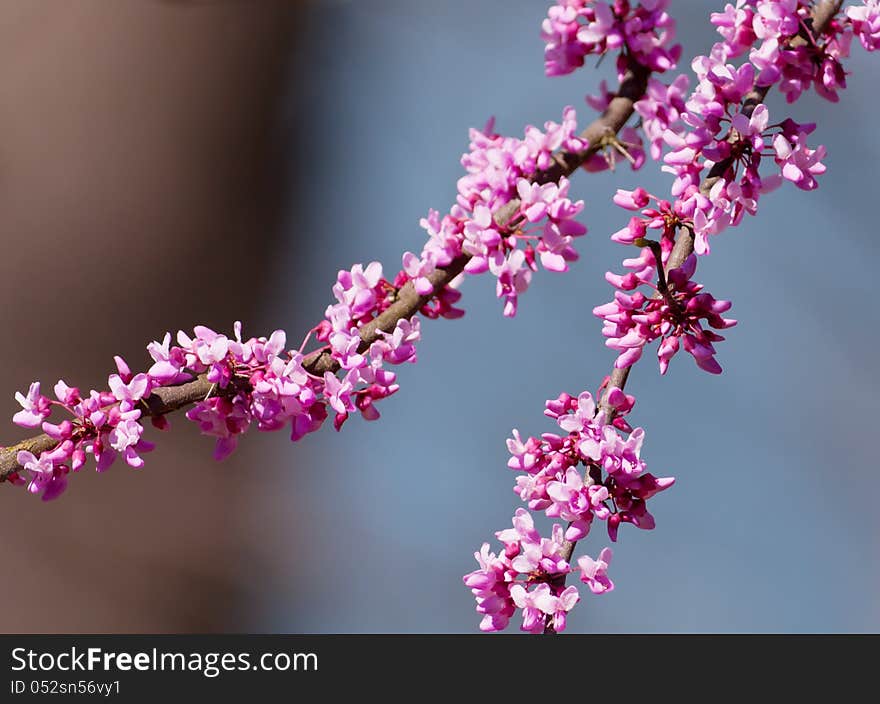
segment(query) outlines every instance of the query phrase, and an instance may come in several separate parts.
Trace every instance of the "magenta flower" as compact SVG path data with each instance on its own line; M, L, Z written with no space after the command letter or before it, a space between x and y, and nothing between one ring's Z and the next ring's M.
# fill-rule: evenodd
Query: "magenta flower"
M341 368L346 370L357 369L364 366L365 360L364 356L358 352L361 341L359 336L341 332L335 332L329 336L330 347L340 362Z
M351 398L351 393L353 390L353 386L347 377L341 380L331 373L327 371L324 375L324 385L326 397L329 405L337 414L337 418L345 419L350 411L354 410Z
M529 592L521 583L516 583L510 589L510 596L516 607L522 610L522 616L523 620L521 630L535 634L543 633L549 620L557 633L564 631L566 623L566 615L579 600L579 595L576 587L570 586L562 591L558 596L553 593L553 588L546 583L539 584Z
M13 418L13 422L24 427L39 427L42 423L51 413L50 400L40 393L40 382L34 382L30 385L27 397L19 392L15 392L15 399L23 409L14 414Z
M518 295L528 289L532 273L526 263L524 251L515 249L508 258L499 253L492 258L489 264L490 270L497 278L497 296L505 299L505 305L503 311L504 316L509 317L515 316L518 302Z
M150 392L150 380L147 374L141 373L132 377L128 383L124 382L122 378L116 374L109 375L108 384L114 397L125 405L127 411L128 410L135 407L138 401L148 396Z
M71 407L79 403L81 399L79 388L68 386L63 380L59 380L54 387L54 392L59 402L66 407Z
M376 290L379 286L382 276L382 265L377 262L372 262L365 267L357 263L350 271L342 270L338 272L337 281L332 290L338 301L350 309L353 318L359 318L370 312L375 306L379 297Z
M426 253L421 260L410 252L405 252L402 261L404 270L408 276L412 279L416 290L421 295L427 295L433 292L433 285L427 277L436 269L432 254Z
M180 349L175 347L176 354L172 353L170 333L166 333L161 344L155 341L150 343L147 347L148 352L154 361L148 372L149 377L161 385L177 382L182 375L181 373L186 363L185 357Z
M56 464L57 456L53 457L53 453L43 452L38 459L29 451L20 451L17 455L17 462L27 471L31 473L31 479L27 487L28 492L35 494L41 494L44 501L48 501L58 497L67 487L66 468L61 464Z
M793 143L782 134L776 136L773 142L773 147L776 153L776 161L782 168L782 176L793 183L802 190L812 190L819 186L814 176L823 174L827 168L820 162L825 155L825 148L821 146L814 150L809 149L805 142L805 137L803 133L794 137Z
M614 590L614 583L607 576L607 572L612 556L612 550L606 547L602 549L597 560L585 555L578 559L578 565L581 570L581 581L588 585L591 591L595 594L600 594Z
M415 362L417 358L415 343L419 341L421 336L419 318L414 318L410 320L402 319L397 322L394 330L390 333L382 333L382 341L375 342L371 348L370 353L374 359L387 360L393 364L400 364L406 362Z
M485 204L478 204L474 206L473 216L464 222L463 229L464 240L462 244L462 250L476 257L480 256L484 257L501 243L501 235L496 226L490 209Z
M725 44L729 49L731 57L736 57L749 49L756 39L752 25L754 10L746 0L737 0L736 6L727 3L723 13L711 13L710 20L716 26L719 33L726 40Z
M143 466L144 462L137 452L142 451L148 451L152 449L152 444L141 440L141 436L143 432L143 426L137 421L141 413L136 410L123 413L122 418L108 434L108 442L111 448L117 452L122 453L126 462L132 467L139 468Z
M677 131L683 127L681 120L686 111L685 100L689 80L686 74L680 74L669 86L654 78L649 79L645 96L635 104L635 109L642 118L642 128L649 140L651 157L655 160L659 160L664 142L663 136L667 130Z

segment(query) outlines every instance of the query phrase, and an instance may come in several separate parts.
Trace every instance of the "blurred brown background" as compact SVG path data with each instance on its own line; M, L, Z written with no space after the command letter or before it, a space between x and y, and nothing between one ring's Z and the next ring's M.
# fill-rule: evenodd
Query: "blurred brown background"
M264 334L256 308L273 267L271 252L279 233L284 172L278 116L282 99L297 80L291 61L299 3L120 0L3 0L0 4L0 290L4 356L0 369L1 415L9 419L17 407L12 394L39 378L47 391L59 377L86 390L104 384L115 354L122 354L134 368L145 368L148 341L200 322L228 331L236 318L246 322L245 333ZM0 486L0 508L6 539L0 553L0 590L16 608L3 608L0 627L4 632L206 631L242 629L246 623L248 581L271 569L271 541L262 534L242 476L272 450L273 443L251 443L220 466L210 458L212 442L179 417L175 431L163 436L143 471L135 471L120 462L102 476L85 469L61 500L45 504L8 485ZM10 443L27 434L5 421L2 442Z

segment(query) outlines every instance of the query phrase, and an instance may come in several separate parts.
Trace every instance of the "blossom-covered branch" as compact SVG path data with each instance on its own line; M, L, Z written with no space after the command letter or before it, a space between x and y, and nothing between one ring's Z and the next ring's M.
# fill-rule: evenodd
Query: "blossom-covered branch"
M490 257L500 281L519 280L505 295L508 313L515 311L515 298L527 273L509 266L510 261L533 269L535 250L548 269L563 270L576 255L569 242L586 230L569 219L583 207L567 200L567 177L612 144L634 112L634 104L644 95L649 69L629 59L620 64L620 85L599 116L576 137L573 109L567 109L564 124L546 123L546 133L529 127L524 140L505 139L491 133L472 132L475 142L463 161L470 173L460 183L460 204L442 222L434 215L422 221L431 238L420 258L404 255L404 269L390 282L382 278L378 263L341 272L334 290L338 303L328 309L326 319L309 333L326 345L304 356L303 350L286 350L286 336L278 330L271 337L242 340L238 323L234 340L199 325L193 338L181 331L174 346L169 337L147 346L155 364L145 373L132 374L125 362L117 357L118 373L109 378L110 391L93 391L85 398L62 381L56 387L55 401L42 394L39 383L32 384L27 395L16 394L22 409L14 419L22 426L44 428L44 433L0 450L0 480L25 485L48 500L65 490L68 472L81 470L87 454L94 455L99 470L106 469L120 453L132 467L142 466L140 454L153 448L142 438L144 417L163 430L169 425L165 415L192 405L187 415L206 433L217 437L217 458L232 452L239 436L253 422L263 431L291 426L293 440L320 427L330 406L337 430L354 409L369 419L379 417L373 403L397 391L394 374L383 369L383 362L415 361L414 342L420 337L417 315L456 317L463 313L454 306L460 295L453 286L467 265L476 274ZM546 220L544 232L522 251L516 247L526 224ZM54 407L65 410L70 418L57 424L47 422ZM485 162L500 156L511 159L502 172Z
M605 520L610 540L615 541L622 521L647 529L655 527L645 501L672 485L673 478L657 478L646 472L640 453L644 431L631 428L624 418L636 400L623 392L629 372L647 344L661 338L658 355L662 374L680 346L688 351L705 371L720 373L712 343L724 338L702 327L701 319L717 330L736 323L721 316L731 304L717 300L692 281L698 256L710 253L707 238L755 213L759 195L788 180L806 191L815 187L825 149L808 150L805 137L814 128L788 120L770 126L763 101L772 85L779 85L790 103L812 84L820 95L835 102L845 74L839 60L848 54L849 38L855 30L867 50L876 50L880 16L875 2L845 11L851 22L835 20L842 1L826 0L813 8L796 0L742 0L711 17L725 41L716 44L709 57L699 57L692 63L700 83L686 102L687 77L679 75L669 86L651 79L647 97L636 105L655 160L667 149L664 169L676 175L671 202L638 189L617 192L616 204L641 213L611 239L640 248L640 257L623 262L630 272L623 276L610 273L605 278L619 289L613 302L594 310L605 322L604 333L619 354L598 408L588 391L575 398L567 394L546 403L546 412L567 435L547 434L522 440L517 430L508 442L510 468L521 472L514 490L531 510L568 521L567 528L554 524L550 538L541 537L528 510L517 509L512 528L496 533L505 550L495 555L487 542L475 556L480 567L463 578L476 597L482 630L502 630L518 609L522 614L522 629L533 633L561 631L579 596L576 586L565 586L577 543L589 533L593 519ZM622 6L576 0L551 8L550 15L588 29L584 34L594 42L597 23L611 36ZM607 573L612 551L605 547L597 558L579 557L580 578L595 594L614 589ZM762 176L759 172L763 156L772 156L781 173ZM726 61L748 51L750 61L737 68ZM558 34L582 40L577 30ZM650 230L660 231L658 241L647 238ZM635 290L643 285L652 291L647 295ZM557 44L550 44L547 51L559 52Z

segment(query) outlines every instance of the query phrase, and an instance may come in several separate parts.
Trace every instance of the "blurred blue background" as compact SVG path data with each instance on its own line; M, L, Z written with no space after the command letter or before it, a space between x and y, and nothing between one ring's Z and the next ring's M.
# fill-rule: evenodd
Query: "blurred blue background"
M878 413L875 350L878 340L875 284L877 219L873 209L880 141L876 127L878 60L854 44L850 84L837 106L808 95L790 109L774 95L770 115L820 123L812 141L828 146L828 172L814 194L787 185L764 200L758 217L714 240L712 257L702 259L698 277L718 298L731 298L739 324L719 346L723 376L709 376L681 354L662 379L650 354L633 372L629 388L639 398L631 420L648 431L643 454L652 473L677 477L675 488L652 500L657 530L622 529L610 572L617 589L599 598L585 592L569 623L571 632L814 631L875 631L880 628L878 518L874 505L880 486L873 435ZM531 435L554 429L542 415L543 402L561 391L594 390L613 362L590 309L612 295L601 275L629 253L607 239L629 216L609 201L615 188L642 185L656 193L668 191L669 179L651 162L640 173L575 174L572 195L585 200L589 235L578 244L582 257L566 275L537 273L514 321L503 319L490 277L469 278L462 288L467 315L460 321L425 321L418 364L400 370L401 391L381 405L382 419L372 424L355 418L338 434L328 428L296 445L273 442L274 461L250 487L250 507L263 523L272 564L253 584L249 628L268 631L474 632L479 620L460 576L476 567L471 553L508 524L519 501L511 490L514 474L506 469L505 440L514 426ZM559 118L564 105L575 105L582 125L595 116L582 100L605 76L613 86L610 61L563 78L544 78L539 27L547 2L314 2L296 55L309 69L289 115L292 177L284 228L300 237L275 261L273 294L262 318L304 331L323 312L337 269L374 259L396 272L402 252L422 244L418 220L432 207L445 212L453 200L468 130L496 114L499 132L520 135L525 124ZM673 2L686 61L708 49L715 37L706 18L720 3ZM609 541L597 529L585 544L593 556ZM284 515L296 515L296 528L285 529Z

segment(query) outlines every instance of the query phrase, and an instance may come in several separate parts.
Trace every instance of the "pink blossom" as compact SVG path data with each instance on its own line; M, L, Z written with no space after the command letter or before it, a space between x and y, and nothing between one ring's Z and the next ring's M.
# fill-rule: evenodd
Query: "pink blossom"
M635 109L642 118L642 128L649 140L651 157L655 160L659 160L664 142L663 136L667 130L678 131L682 126L682 116L686 113L685 96L689 80L686 74L680 74L669 86L654 78L649 79L645 96L635 104Z
M186 364L186 358L181 349L176 347L171 348L171 333L166 333L161 343L154 341L147 346L147 350L154 362L146 374L160 385L178 382L187 377L182 372Z
M473 554L481 568L464 576L463 581L472 590L477 602L477 612L484 615L479 627L483 632L499 631L504 629L508 624L511 616L515 613L516 607L510 595L510 585L507 581L506 576L508 565L506 560L489 551L489 543L484 543L479 551Z
M475 257L482 257L484 261L489 252L498 247L501 242L501 235L496 228L490 209L485 204L477 204L474 208L473 216L465 222L463 229L464 239L462 250Z
M134 408L137 402L149 395L150 389L150 380L147 374L141 373L131 377L128 383L124 382L122 378L116 374L112 374L108 379L108 385L115 398L125 404L127 408Z
M62 405L69 406L76 405L80 400L80 391L78 388L68 386L63 380L59 380L54 387L54 392L58 400Z
M430 253L426 253L424 257L420 259L410 252L405 252L403 256L403 267L408 276L413 280L416 291L421 295L430 295L433 291L434 287L430 280L427 278L435 269L433 258Z
M614 366L621 368L629 366L639 359L645 346L657 339L678 338L678 342L662 344L658 354L661 373L666 373L669 361L680 345L693 356L698 366L711 373L720 373L721 369L714 357L715 353L714 343L725 339L716 333L703 327L703 320L713 329L724 329L734 326L737 321L721 317L731 306L730 301L719 301L709 294L702 292L703 286L690 281L696 269L696 257L692 254L681 267L667 272L667 293L659 296L646 296L638 290L631 294L618 290L613 301L594 309L594 314L604 320L603 335L607 338L606 345L620 352ZM642 250L642 258L628 265L633 268L639 269L644 261L653 261L653 254L647 247Z
M117 452L123 453L126 463L135 468L143 467L144 460L139 456L138 451L146 451L153 446L142 441L141 436L144 430L142 425L137 420L140 414L138 410L122 415L126 416L108 433L108 441L111 448Z
M776 153L776 163L782 167L782 176L793 183L802 190L812 190L819 186L814 176L823 174L827 167L820 161L825 155L825 149L822 145L815 149L809 149L806 145L805 135L801 134L791 138L795 141L789 141L784 134L778 134L773 142L773 147Z
M351 309L353 317L358 318L369 312L375 305L377 301L377 295L376 290L382 278L382 265L377 262L372 262L365 267L359 264L354 265L350 271L343 270L338 273L337 282L333 287L333 293L339 302L344 304Z
M16 458L17 462L27 471L31 473L31 479L27 487L29 492L35 494L41 494L44 501L48 501L58 497L67 487L67 468L61 463L56 463L57 455L53 457L53 452L43 452L38 459L30 451L19 451Z
M754 11L748 0L737 0L736 5L726 4L723 13L711 13L710 20L716 26L719 33L726 40L726 44L729 48L731 57L738 56L751 47L756 38L752 25L752 20Z
M529 592L521 583L516 583L510 589L510 596L516 607L522 610L523 623L521 627L523 631L536 634L543 633L549 621L555 632L559 633L565 630L567 612L571 610L580 598L576 587L570 586L560 592L558 596L554 594L551 586L546 583L539 584Z
M504 298L505 302L503 313L506 317L513 317L516 313L519 294L523 292L528 288L532 273L530 269L526 264L525 255L522 250L515 250L507 257L497 252L490 261L490 270L497 278L497 295Z
M595 594L600 594L614 590L614 583L607 576L607 572L612 556L612 550L606 547L602 549L598 558L595 560L586 555L579 558L578 565L581 570L581 581L588 585L591 591Z

